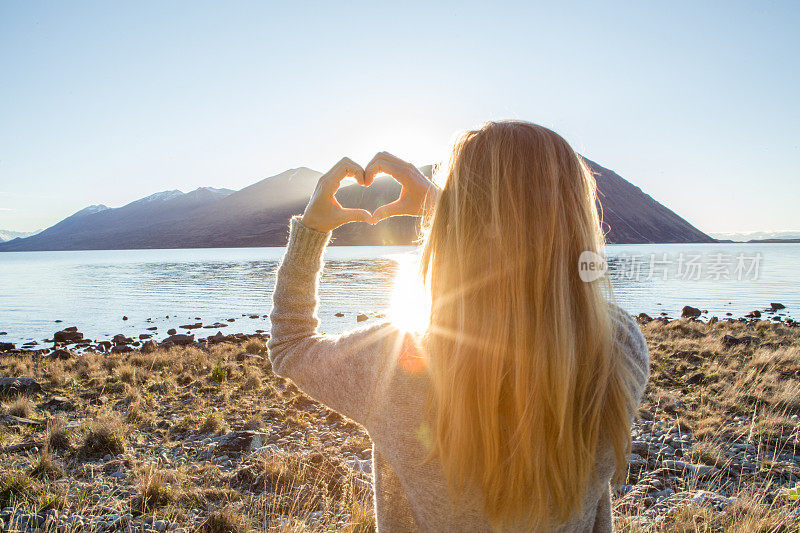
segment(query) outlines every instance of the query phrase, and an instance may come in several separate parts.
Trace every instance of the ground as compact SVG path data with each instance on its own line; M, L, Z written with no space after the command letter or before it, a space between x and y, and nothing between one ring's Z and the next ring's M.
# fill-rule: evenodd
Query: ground
M55 531L169 530L234 531L373 531L370 438L360 427L313 401L272 372L263 339L245 342L155 349L151 352L61 354L64 359L33 353L0 354L0 377L29 377L42 388L3 398L0 428L0 529ZM614 523L619 531L799 531L800 505L791 491L800 477L799 425L800 405L800 327L761 320L726 320L712 324L690 320L642 320L641 325L651 353L651 378L633 430L633 444L626 478L613 486Z

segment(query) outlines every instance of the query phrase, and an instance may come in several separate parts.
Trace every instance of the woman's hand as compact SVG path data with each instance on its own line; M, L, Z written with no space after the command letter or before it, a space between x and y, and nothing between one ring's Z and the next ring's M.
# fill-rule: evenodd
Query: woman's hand
M372 214L368 211L361 209L355 209L343 208L335 198L335 194L339 187L342 180L346 177L354 177L360 185L365 185L364 168L346 157L341 160L327 173L321 177L301 219L301 223L307 228L326 233L344 224L356 221L372 223Z
M413 165L387 152L381 152L375 156L365 169L363 185L367 186L371 185L376 175L382 173L388 174L401 184L402 188L399 198L391 203L378 207L372 215L372 225L386 218L399 215L426 216L435 204L439 191L437 187L429 180Z

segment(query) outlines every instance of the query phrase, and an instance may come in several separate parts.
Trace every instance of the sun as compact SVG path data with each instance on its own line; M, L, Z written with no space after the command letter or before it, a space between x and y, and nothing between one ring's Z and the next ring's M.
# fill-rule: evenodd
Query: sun
M430 299L427 294L419 274L419 255L415 253L393 255L389 257L396 262L398 266L393 288L390 308L387 316L395 326L404 331L423 333L428 328L430 313Z

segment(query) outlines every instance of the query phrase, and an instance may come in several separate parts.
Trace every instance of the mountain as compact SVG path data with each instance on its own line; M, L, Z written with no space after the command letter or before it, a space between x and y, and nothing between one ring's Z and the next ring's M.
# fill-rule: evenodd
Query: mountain
M24 238L36 234L39 230L32 232L21 232L9 230L4 230L0 229L0 242L3 242L18 238Z
M53 250L281 246L286 242L289 217L302 212L322 173L301 166L267 178L238 191L203 187L187 193L175 190L156 193L118 208L91 205L36 235L0 244L0 251ZM615 243L715 242L711 238L615 173L587 160L596 177L609 241ZM361 223L345 225L334 232L333 243L341 245L409 244L417 237L419 220L413 217L393 217L374 226ZM378 177L372 186L366 189L354 183L341 188L336 196L344 207L361 207L371 211L399 196L400 186L392 178ZM429 166L421 169L429 176Z
M709 234L719 240L731 242L746 242L750 243L767 242L777 243L786 242L800 242L800 231L776 231L772 232L760 232L716 233Z
M705 243L716 242L713 238L702 232L672 211L614 172L584 158L597 182L599 208L602 213L603 223L608 243L625 244L668 243Z

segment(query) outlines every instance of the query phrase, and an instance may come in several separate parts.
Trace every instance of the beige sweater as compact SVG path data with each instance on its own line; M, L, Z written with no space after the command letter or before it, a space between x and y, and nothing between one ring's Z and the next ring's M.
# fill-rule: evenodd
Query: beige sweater
M428 383L424 372L416 372L400 361L404 335L389 323L384 322L338 335L317 334L317 285L322 266L322 255L330 236L304 227L296 217L291 223L289 244L277 276L271 317L272 337L269 342L270 356L275 372L290 379L307 394L365 427L373 442L374 501L378 531L472 532L491 531L490 524L482 511L477 491L473 491L455 509L450 505L441 467L437 464L420 464L426 456L422 416ZM595 469L600 483L587 485L582 513L560 527L560 531L612 531L609 482L614 470L613 454L609 446L602 446ZM624 333L622 353L638 378L636 397L640 399L648 374L647 347L638 326L626 313L615 315Z

